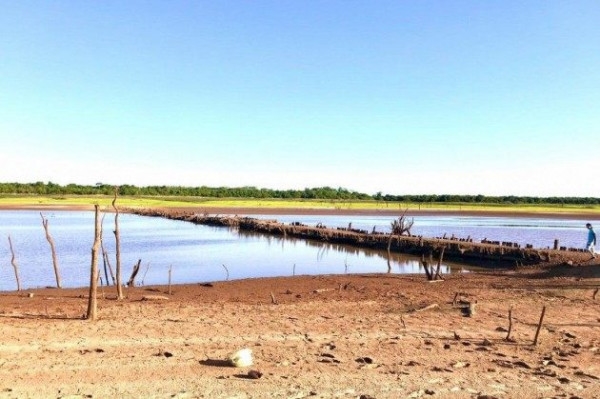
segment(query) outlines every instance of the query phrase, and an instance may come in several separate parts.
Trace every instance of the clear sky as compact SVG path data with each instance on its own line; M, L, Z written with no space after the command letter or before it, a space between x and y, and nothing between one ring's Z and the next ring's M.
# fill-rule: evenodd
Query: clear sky
M0 181L93 184L252 186L279 189L332 186L373 194L461 194L559 196L600 196L600 1L373 0L174 1L54 1L0 0Z

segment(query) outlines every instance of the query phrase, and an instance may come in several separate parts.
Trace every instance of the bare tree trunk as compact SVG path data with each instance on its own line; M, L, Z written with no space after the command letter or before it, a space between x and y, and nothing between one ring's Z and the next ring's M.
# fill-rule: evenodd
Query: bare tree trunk
M425 260L425 256L423 254L421 258L421 263L425 271L427 280L429 281L433 280L433 269L431 272L429 269L429 262Z
M21 286L19 276L18 264L17 264L15 255L10 235L8 237L9 245L11 252L12 257L11 258L11 263L14 269L17 286L17 291L21 291Z
M134 265L131 276L126 285L129 287L133 287L135 283L135 279L139 271L139 270L141 263L141 259L139 259L137 263L137 264Z
M108 270L110 270L110 274L113 284L115 284L115 279L107 252L103 244L103 237L101 237L101 250L103 261L103 265L106 283L107 286L110 285L110 282L108 274ZM103 213L101 221L101 229L103 232L103 225L104 219L106 215L107 214Z
M101 242L101 249L103 256L105 267L107 266L108 268L113 285L116 285L116 282L112 267L110 263L110 259L106 250L103 245L103 242ZM107 278L107 283L108 281L108 276Z
M445 245L444 247L442 247L437 264L436 272L435 273L434 280L440 279L438 280L443 280L443 279L440 273L441 267L441 262L442 264L445 249Z
M172 273L172 265L170 265L168 273L168 294L171 295L172 295L171 283Z
M124 296L123 295L123 291L121 279L121 267L120 244L120 237L118 220L119 218L119 212L116 203L118 191L118 187L115 187L115 191L114 198L112 202L112 205L115 211L115 228L114 233L116 241L116 276L117 296L117 300L122 300Z
M51 248L52 257L57 287L61 289L61 280L59 270L58 262L55 248L55 244L53 239L50 234L48 226L49 222L43 215L40 211L40 215L42 219L42 223L45 231L46 238Z
M95 237L91 252L91 260L90 283L88 306L86 319L91 320L96 320L97 316L97 298L98 276L98 255L101 242L101 226L99 214L99 205L95 205Z

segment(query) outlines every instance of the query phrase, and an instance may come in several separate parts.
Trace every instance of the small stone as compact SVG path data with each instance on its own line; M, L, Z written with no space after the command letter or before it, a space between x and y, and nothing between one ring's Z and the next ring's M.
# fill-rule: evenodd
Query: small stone
M260 379L263 375L263 373L257 370L250 370L248 373L248 377L252 379Z

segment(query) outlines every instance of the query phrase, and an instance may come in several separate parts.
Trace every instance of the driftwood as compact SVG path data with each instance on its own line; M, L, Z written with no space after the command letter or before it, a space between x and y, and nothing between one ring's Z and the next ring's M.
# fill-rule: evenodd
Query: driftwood
M112 202L112 205L115 211L115 228L114 232L116 243L116 276L117 298L118 300L122 300L124 296L123 291L121 279L121 262L120 245L120 241L119 222L118 224L119 216L119 211L116 205L117 196L118 192L118 187L115 187L115 191L114 198Z
M48 242L50 246L51 250L54 271L56 280L57 288L61 288L61 280L60 276L57 256L54 241L50 234L48 225L49 223L48 219L44 217L40 211L40 215L42 219L42 224L45 231L45 235Z
M21 286L20 282L18 265L17 263L15 254L10 235L8 237L9 245L11 253L11 263L13 267L15 274L16 281L17 287L17 291L21 291Z
M141 263L141 259L140 258L136 264L135 264L133 268L132 273L126 285L128 286L126 287L133 287L135 283L135 279L139 271Z
M99 205L95 205L95 237L91 252L91 260L90 281L88 305L86 319L91 320L96 320L97 316L97 300L98 274L98 255L100 247L101 237L102 234L99 213Z

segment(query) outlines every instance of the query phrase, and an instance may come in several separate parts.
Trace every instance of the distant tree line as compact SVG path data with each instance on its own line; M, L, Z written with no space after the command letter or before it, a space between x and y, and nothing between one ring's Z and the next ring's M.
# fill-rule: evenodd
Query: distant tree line
M596 205L600 204L600 198L592 197L540 197L518 196L451 195L447 194L435 195L393 195L378 193L373 195L352 191L342 188L322 187L299 190L281 190L258 188L252 186L236 187L213 187L153 186L139 187L131 185L120 185L119 190L119 196L166 196L189 197L222 198L299 199L344 200L373 200L387 202L427 203L462 203L485 204L551 204ZM37 182L35 183L0 183L0 195L48 195L52 196L69 195L114 195L114 186L106 184L86 185L69 184L64 186L50 182Z

